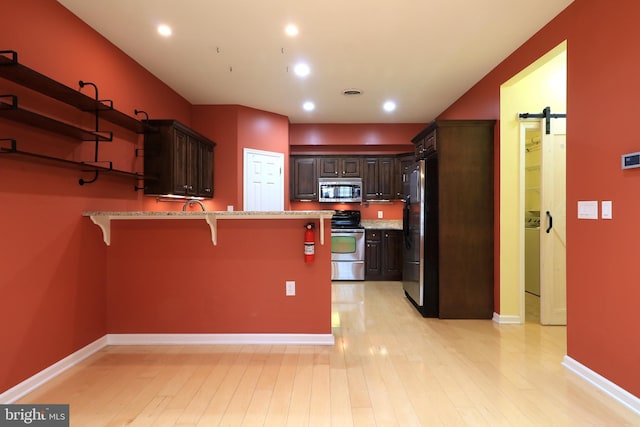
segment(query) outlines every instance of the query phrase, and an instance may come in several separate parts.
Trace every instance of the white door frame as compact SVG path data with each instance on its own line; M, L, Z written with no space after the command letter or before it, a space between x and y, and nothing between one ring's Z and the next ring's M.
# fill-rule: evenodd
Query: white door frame
M248 203L247 192L248 172L248 154L255 154L265 156L277 157L280 163L281 167L279 182L278 187L280 189L281 205L282 206L280 210L284 210L284 153L261 150L250 148L244 148L243 151L243 210L245 210Z

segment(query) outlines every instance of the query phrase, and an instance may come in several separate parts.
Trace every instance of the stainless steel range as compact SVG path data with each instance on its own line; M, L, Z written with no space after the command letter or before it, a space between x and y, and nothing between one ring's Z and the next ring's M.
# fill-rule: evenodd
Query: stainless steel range
M364 269L365 235L364 229L360 224L360 211L354 210L339 210L332 216L331 249L332 280L364 280Z

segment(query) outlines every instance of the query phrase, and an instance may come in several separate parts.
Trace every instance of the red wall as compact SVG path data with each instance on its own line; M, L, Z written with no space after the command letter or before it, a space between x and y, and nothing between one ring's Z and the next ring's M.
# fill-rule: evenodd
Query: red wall
M637 224L640 213L640 199L637 195L640 184L640 170L621 171L619 155L640 150L636 123L637 97L640 93L640 57L635 54L640 33L637 18L640 14L640 3L635 0L622 0L612 3L590 0L576 0L567 9L509 57L440 116L444 118L499 118L499 86L504 82L563 41L567 40L568 76L567 163L567 241L568 355L635 395L640 397L640 341L638 337L640 289L636 272L637 254L633 244L640 238L640 229ZM613 200L613 220L586 221L577 219L577 200Z
M378 154L412 152L413 148L411 141L427 124L411 124L291 124L290 129L290 142L292 154L320 153L324 154L339 153Z
M238 180L242 170L238 168L237 155L238 125L239 106L217 105L207 105L205 106L194 106L192 110L193 125L201 133L216 142L214 153L214 198L207 202L207 209L212 210L227 210L227 204L239 208L243 198L237 194Z
M216 159L225 159L215 162L214 180L216 184L214 200L210 202L212 210L226 210L227 205L233 205L235 210L243 210L243 150L247 148L282 153L285 159L284 182L288 182L289 130L288 117L238 105L200 105L193 107L193 126L199 130L202 134L214 140L217 144L215 151ZM285 185L285 209L288 209L289 189Z
M378 211L382 211L384 220L402 220L403 203L400 201L394 201L390 203L367 203L363 204L351 203L338 203L300 202L295 201L290 203L291 210L339 210L343 209L348 210L360 210L361 214L361 219L366 220L378 220Z
M239 130L237 150L239 169L243 171L243 150L247 148L282 153L284 154L284 182L289 183L289 125L288 118L285 116L245 107L241 107L239 111ZM242 200L243 196L242 182L244 182L241 175L238 180L239 184L237 188L238 197ZM288 209L289 191L289 186L285 185L284 195L285 209Z
M107 247L96 236L96 226L80 214L86 210L140 210L142 195L134 191L135 180L104 175L94 184L78 186L78 177L92 177L79 171L14 159L0 154L0 270L0 324L0 393L106 334ZM80 79L98 84L101 99L114 99L115 107L132 115L135 108L146 110L151 114L167 115L188 122L191 108L187 102L55 2L48 0L24 0L19 2L5 2L2 9L3 23L0 27L1 48L18 51L21 63L71 87L77 88ZM0 120L0 138L16 138L19 148L76 160L91 160L93 143L83 143L6 120ZM20 105L86 126L94 122L87 114L0 79L0 92L18 94ZM115 131L115 141L101 145L101 159L114 161L114 167L127 170L139 170L140 162L132 153L141 143L140 136L103 122L102 128ZM93 96L92 88L84 88L88 95Z

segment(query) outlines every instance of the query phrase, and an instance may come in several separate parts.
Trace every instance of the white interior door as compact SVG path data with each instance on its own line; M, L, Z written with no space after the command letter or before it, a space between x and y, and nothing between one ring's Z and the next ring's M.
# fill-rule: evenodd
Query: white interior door
M284 210L284 180L283 176L284 158L284 154L259 150L249 149L245 148L243 153L244 159L243 210L248 211L280 211Z
M540 269L540 291L541 323L548 325L566 325L566 172L566 118L551 119L551 134L543 133L542 137L541 192Z

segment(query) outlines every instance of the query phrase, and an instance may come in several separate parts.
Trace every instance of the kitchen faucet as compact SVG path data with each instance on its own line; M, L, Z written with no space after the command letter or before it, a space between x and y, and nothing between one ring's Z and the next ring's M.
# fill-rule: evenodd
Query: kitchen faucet
M189 206L193 206L194 204L198 204L202 209L202 211L206 211L204 204L199 200L195 199L188 199L184 204L182 208L183 211L186 211L188 205Z

